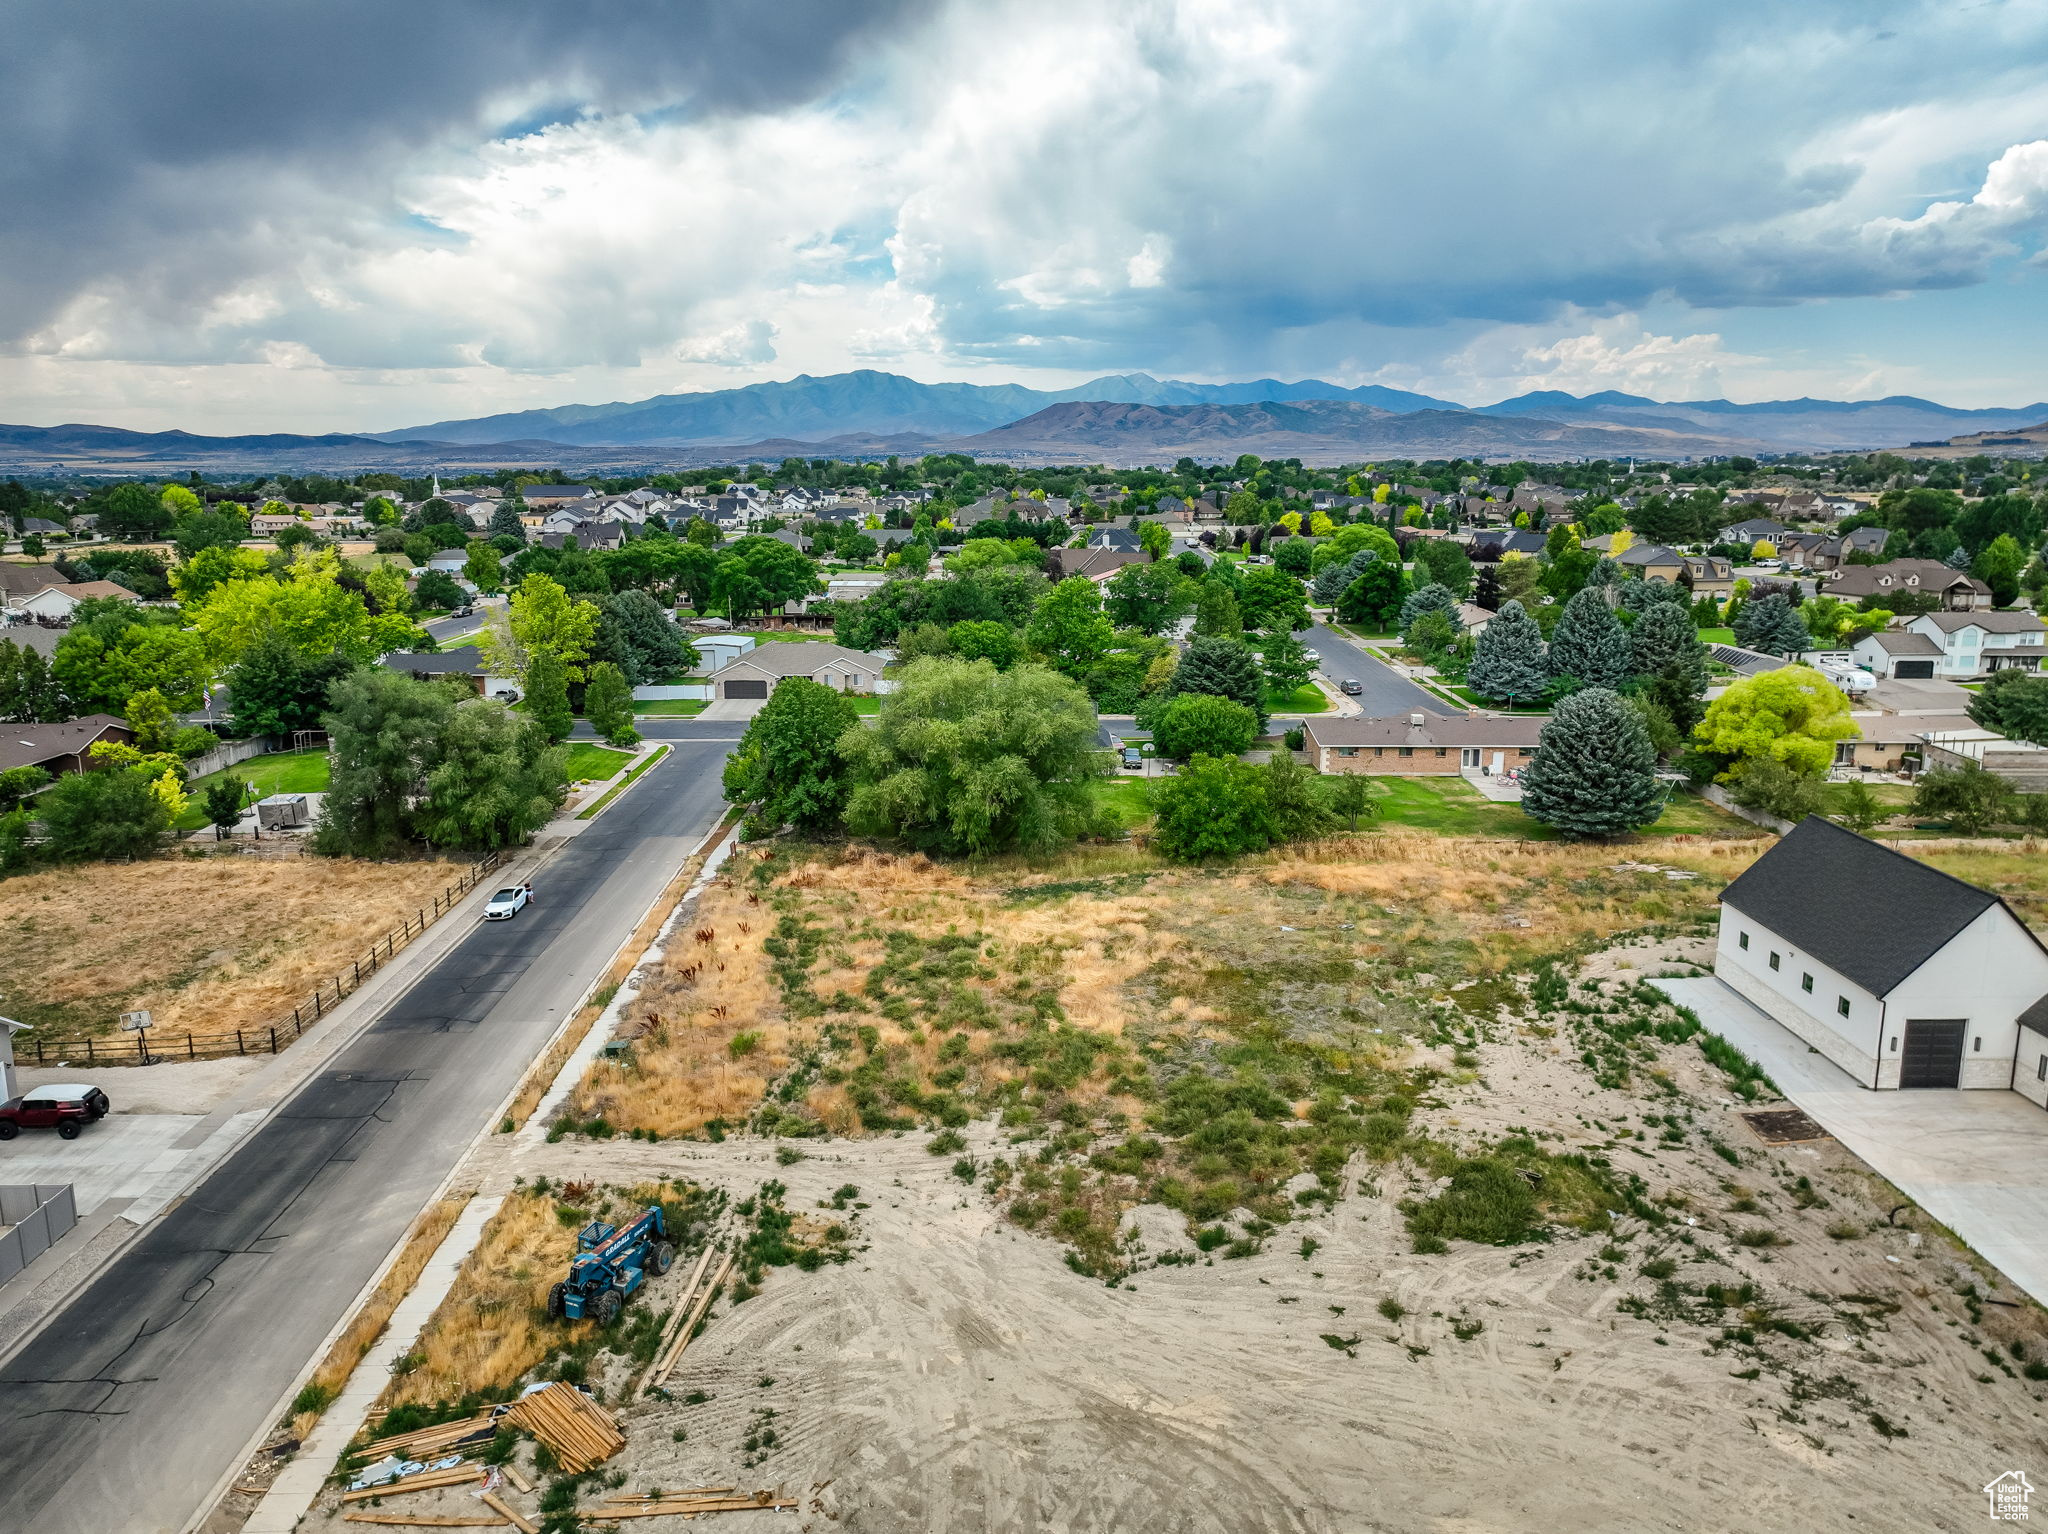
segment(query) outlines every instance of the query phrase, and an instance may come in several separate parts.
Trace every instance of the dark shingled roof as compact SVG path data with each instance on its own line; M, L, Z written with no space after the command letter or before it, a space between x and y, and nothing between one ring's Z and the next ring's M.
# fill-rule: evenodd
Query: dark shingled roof
M1810 815L1722 892L1722 901L1877 996L1887 995L1988 908L2005 904L1996 896L1818 817Z
M2021 1026L2029 1028L2048 1037L2048 995L2044 995L2019 1015L2018 1021Z

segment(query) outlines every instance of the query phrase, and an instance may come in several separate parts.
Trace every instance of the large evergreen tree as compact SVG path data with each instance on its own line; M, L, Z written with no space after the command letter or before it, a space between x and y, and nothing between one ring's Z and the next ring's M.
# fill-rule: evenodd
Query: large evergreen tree
M1656 752L1637 712L1610 688L1587 688L1560 702L1542 732L1536 756L1523 774L1523 809L1531 818L1574 837L1611 837L1630 833L1656 819L1666 794L1655 778Z
M1628 633L1631 650L1631 671L1636 678L1661 677L1676 667L1688 678L1697 677L1698 686L1693 696L1703 693L1706 685L1706 647L1699 639L1687 606L1682 603L1655 601L1642 612Z
M1319 607L1334 608L1339 604L1345 591L1366 567L1381 556L1373 549L1360 549L1346 558L1336 559L1328 563L1316 574L1311 587L1314 600Z
M1414 591L1404 599L1400 613L1401 630L1404 634L1410 630L1417 619L1427 612L1440 612L1447 618L1456 632L1462 632L1464 625L1458 610L1459 602L1454 593L1442 584L1431 582Z
M1263 731L1267 718L1264 705L1264 677L1256 655L1242 643L1196 636L1189 641L1164 692L1169 697L1198 692L1235 700L1253 710Z
M1552 635L1547 659L1552 680L1569 677L1588 688L1617 689L1629 676L1631 664L1629 641L1600 589L1590 587L1575 593L1568 601Z
M488 526L488 535L493 538L504 536L518 539L522 543L526 542L526 530L520 516L525 503L516 497L508 497L498 503L491 514Z
M1800 616L1783 592L1772 592L1749 601L1735 618L1733 628L1737 643L1746 648L1768 654L1790 657L1812 648L1813 642Z
M1549 681L1545 647L1539 627L1517 600L1505 600L1494 617L1478 635L1467 675L1468 684L1485 699L1511 704L1532 702L1543 694Z

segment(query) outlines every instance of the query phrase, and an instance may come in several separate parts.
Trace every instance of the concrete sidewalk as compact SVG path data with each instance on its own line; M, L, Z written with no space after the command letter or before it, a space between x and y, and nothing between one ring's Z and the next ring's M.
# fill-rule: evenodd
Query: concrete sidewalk
M1715 977L1651 981L1762 1066L1788 1099L2038 1301L2048 1305L2048 1116L2014 1092L1991 1090L1879 1091L1865 1088Z

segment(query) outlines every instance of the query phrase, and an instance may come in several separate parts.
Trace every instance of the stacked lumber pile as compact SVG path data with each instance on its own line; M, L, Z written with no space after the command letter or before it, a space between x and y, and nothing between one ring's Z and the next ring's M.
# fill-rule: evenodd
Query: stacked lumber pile
M797 1510L801 1504L797 1500L778 1498L773 1491L764 1489L750 1494L733 1494L733 1488L700 1488L691 1490L664 1493L658 1498L642 1495L621 1495L609 1498L598 1508L578 1515L582 1522L604 1523L614 1520L736 1511L771 1510Z
M547 1446L563 1470L571 1474L583 1474L618 1453L626 1443L612 1416L593 1400L571 1386L558 1382L519 1400L506 1415L506 1421L526 1431Z
M340 1501L350 1503L421 1490L430 1490L473 1483L485 1479L487 1472L478 1465L459 1465L439 1470L428 1470L380 1484L344 1493Z
M369 1462L381 1459L390 1454L396 1454L403 1459L429 1460L440 1457L448 1450L471 1439L486 1437L496 1432L492 1416L488 1411L481 1414L377 1440L359 1451Z

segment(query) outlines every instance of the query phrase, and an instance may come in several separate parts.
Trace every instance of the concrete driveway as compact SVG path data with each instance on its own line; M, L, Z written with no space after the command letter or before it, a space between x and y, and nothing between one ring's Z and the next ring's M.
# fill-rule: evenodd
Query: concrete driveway
M1761 1065L1787 1098L2037 1300L2048 1304L2048 1115L2013 1092L1986 1090L1878 1091L1864 1088L1717 978L1653 980L1652 982Z
M766 699L739 699L717 698L710 702L695 718L700 722L749 721L765 706Z

